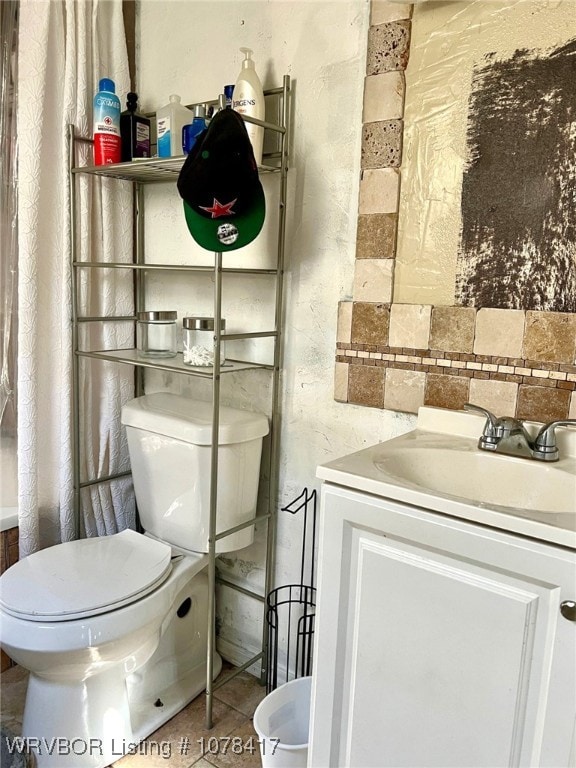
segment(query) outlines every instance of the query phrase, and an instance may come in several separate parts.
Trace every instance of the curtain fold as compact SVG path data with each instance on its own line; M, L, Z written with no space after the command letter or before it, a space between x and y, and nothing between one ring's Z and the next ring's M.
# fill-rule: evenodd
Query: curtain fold
M76 521L73 508L71 294L70 239L67 137L67 124L74 124L77 135L91 136L92 98L102 77L113 78L121 102L130 88L121 0L20 0L18 101L19 253L19 279L18 462L20 549L22 557L41 547L74 538L78 528L81 535L105 535L134 525L135 513L130 479L83 490L80 521ZM128 454L119 419L121 405L133 395L133 373L128 367L80 358L79 376L80 398L81 478L86 480L128 469ZM131 186L110 180L82 177L77 187L78 221L77 253L80 260L130 261L132 250ZM80 314L89 316L132 315L132 278L129 270L81 269L78 273ZM129 323L82 323L80 337L81 348L119 348L133 345L133 325ZM77 165L92 164L91 145L84 145L78 156Z

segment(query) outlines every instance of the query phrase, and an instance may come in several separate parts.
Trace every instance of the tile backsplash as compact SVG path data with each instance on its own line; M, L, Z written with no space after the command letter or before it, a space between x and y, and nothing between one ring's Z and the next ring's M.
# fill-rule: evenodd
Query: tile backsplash
M335 377L335 400L366 406L415 413L422 404L460 410L465 402L474 402L499 414L538 421L576 417L576 314L554 312L394 303L393 287L401 171L405 70L409 55L412 5L372 0L368 45L363 114L361 172L353 299L339 304Z
M337 370L335 397L341 401L414 413L422 404L457 409L470 400L498 413L539 421L576 417L576 349L575 316L562 313L399 304L370 304L343 301L340 305L336 362Z

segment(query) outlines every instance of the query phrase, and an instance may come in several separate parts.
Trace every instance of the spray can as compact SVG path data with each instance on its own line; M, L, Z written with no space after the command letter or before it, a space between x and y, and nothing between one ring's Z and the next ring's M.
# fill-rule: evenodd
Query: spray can
M204 105L196 105L194 111L194 117L192 123L184 126L182 130L182 147L185 155L189 154L196 141L197 137L207 128L206 117L206 109Z
M99 90L94 97L93 108L94 115L93 122L94 156L94 165L100 165L112 164L121 162L120 106L120 102L115 92L115 82L108 78L102 78L99 83Z
M232 108L232 100L234 88L234 84L230 85L226 85L224 86L225 108Z

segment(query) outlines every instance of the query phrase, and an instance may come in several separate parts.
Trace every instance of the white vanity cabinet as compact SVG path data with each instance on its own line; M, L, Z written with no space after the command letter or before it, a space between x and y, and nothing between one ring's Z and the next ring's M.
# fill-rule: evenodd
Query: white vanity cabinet
M501 768L505 766L546 766L557 768L575 766L576 666L576 623L561 616L560 603L576 599L576 555L571 549L498 530L327 482L322 489L317 615L309 767L410 768Z

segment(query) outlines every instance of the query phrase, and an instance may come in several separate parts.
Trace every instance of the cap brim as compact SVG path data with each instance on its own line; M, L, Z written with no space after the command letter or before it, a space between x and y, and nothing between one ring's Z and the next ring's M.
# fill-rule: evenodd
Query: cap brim
M213 219L197 213L188 203L184 202L184 211L188 228L193 238L201 247L214 252L222 252L234 250L245 246L254 240L261 231L265 217L265 198L262 186L258 184L248 210L243 213L230 216L223 216Z

